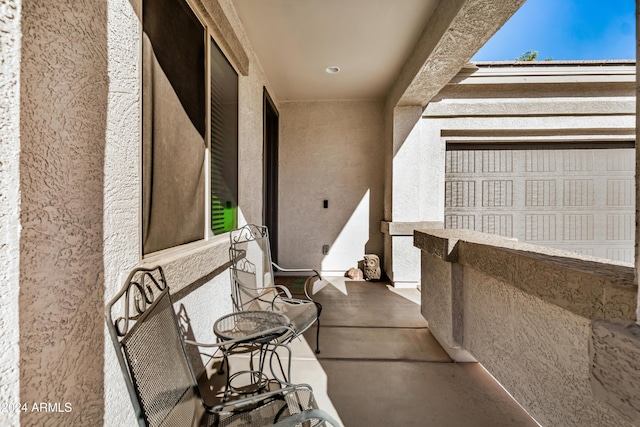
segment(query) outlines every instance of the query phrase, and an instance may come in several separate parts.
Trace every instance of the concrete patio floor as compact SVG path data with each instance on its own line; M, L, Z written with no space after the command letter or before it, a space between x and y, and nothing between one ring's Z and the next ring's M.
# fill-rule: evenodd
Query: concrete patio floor
M395 289L382 282L351 281L342 277L325 277L331 283L313 297L323 305L320 341L321 354L315 355L308 343L315 343L315 327L306 332L303 338L292 342L292 382L310 384L319 406L347 427L372 426L424 426L525 427L538 425L478 363L454 363L430 333L426 322L420 313L420 293L414 289ZM213 395L223 387L214 362L207 367L209 390ZM231 363L232 371L246 369L249 355L234 355ZM211 379L217 378L216 385L211 387ZM281 353L285 364L287 360L285 353Z
M327 378L327 395L345 426L492 426L534 426L538 425L478 363L454 363L429 332L427 323L420 313L420 293L414 289L393 289L386 284L346 280L340 277L327 277L334 286L328 286L314 296L323 306L320 342L321 352L317 358ZM304 381L308 370L293 373L294 381ZM308 342L315 342L315 329L304 334ZM322 392L314 387L315 394Z

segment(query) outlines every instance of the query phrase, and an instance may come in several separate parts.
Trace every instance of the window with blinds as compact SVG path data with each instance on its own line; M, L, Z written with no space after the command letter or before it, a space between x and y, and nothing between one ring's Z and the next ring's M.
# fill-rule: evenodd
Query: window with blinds
M237 227L238 171L238 76L215 42L211 40L210 58L211 100L211 149L211 230L215 235L227 232Z

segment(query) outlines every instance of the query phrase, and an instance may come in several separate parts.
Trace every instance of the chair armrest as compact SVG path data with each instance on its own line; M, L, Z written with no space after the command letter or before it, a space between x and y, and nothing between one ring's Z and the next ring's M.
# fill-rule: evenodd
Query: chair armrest
M317 276L321 278L320 274L317 270L313 269L293 268L285 268L280 266L274 262L272 262L272 266L278 270L280 271L287 272L298 272L302 273L303 272L310 273L314 273L314 276Z
M284 286L280 285L273 285L274 288L281 289L285 294L288 298L292 298L292 295L289 289Z
M317 420L324 421L324 426L328 422L332 426L337 427L341 426L329 414L324 411L320 409L309 409L293 415L275 424L274 423L274 427L291 427L302 424L303 422L313 420Z
M284 272L305 273L315 273L309 278L318 277L318 280L323 280L320 274L317 270L313 269L309 269L295 268L293 269L289 268L285 268L280 266L274 262L271 262L272 265L276 270ZM306 296L308 300L313 301L313 299L310 295L307 286L310 283L308 278L305 284L304 291ZM291 297L290 295L287 296Z
M290 393L295 393L299 390L306 390L312 395L312 388L306 384L292 384L283 388L244 398L220 404L212 407L205 404L205 408L208 413L218 414L222 415L238 413L248 410L259 410L260 406L250 409L273 396L284 396ZM297 414L290 416L274 425L280 427L290 427L299 425L305 421L314 420L324 421L324 423L319 425L326 425L327 422L336 427L342 426L323 410L317 409L317 405L313 399L312 409L305 410Z

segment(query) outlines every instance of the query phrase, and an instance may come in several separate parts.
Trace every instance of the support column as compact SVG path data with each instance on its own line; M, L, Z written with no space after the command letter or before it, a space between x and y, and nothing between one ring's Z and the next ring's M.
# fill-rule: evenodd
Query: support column
M389 163L391 171L390 190L390 206L386 211L388 220L383 222L381 227L385 240L385 269L394 285L400 287L417 287L420 283L420 252L413 245L413 233L414 229L435 228L443 228L444 148L436 144L427 144L423 135L421 119L423 110L421 106L395 107L393 114L393 153Z
M105 141L108 97L107 54L107 2L61 0L53 2L24 0L22 11L22 54L20 84L20 190L21 194L20 285L19 305L20 327L20 401L29 405L19 418L21 426L83 426L103 423L104 414L104 277L103 254L104 172Z

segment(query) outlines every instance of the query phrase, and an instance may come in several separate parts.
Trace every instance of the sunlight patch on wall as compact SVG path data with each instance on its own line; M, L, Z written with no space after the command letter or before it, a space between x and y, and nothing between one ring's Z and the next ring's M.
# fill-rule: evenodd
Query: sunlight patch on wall
M363 197L329 249L329 252L324 257L321 263L321 270L324 271L345 273L350 267L357 267L358 261L363 259L365 248L370 236L369 224L370 208L370 190L367 190Z

